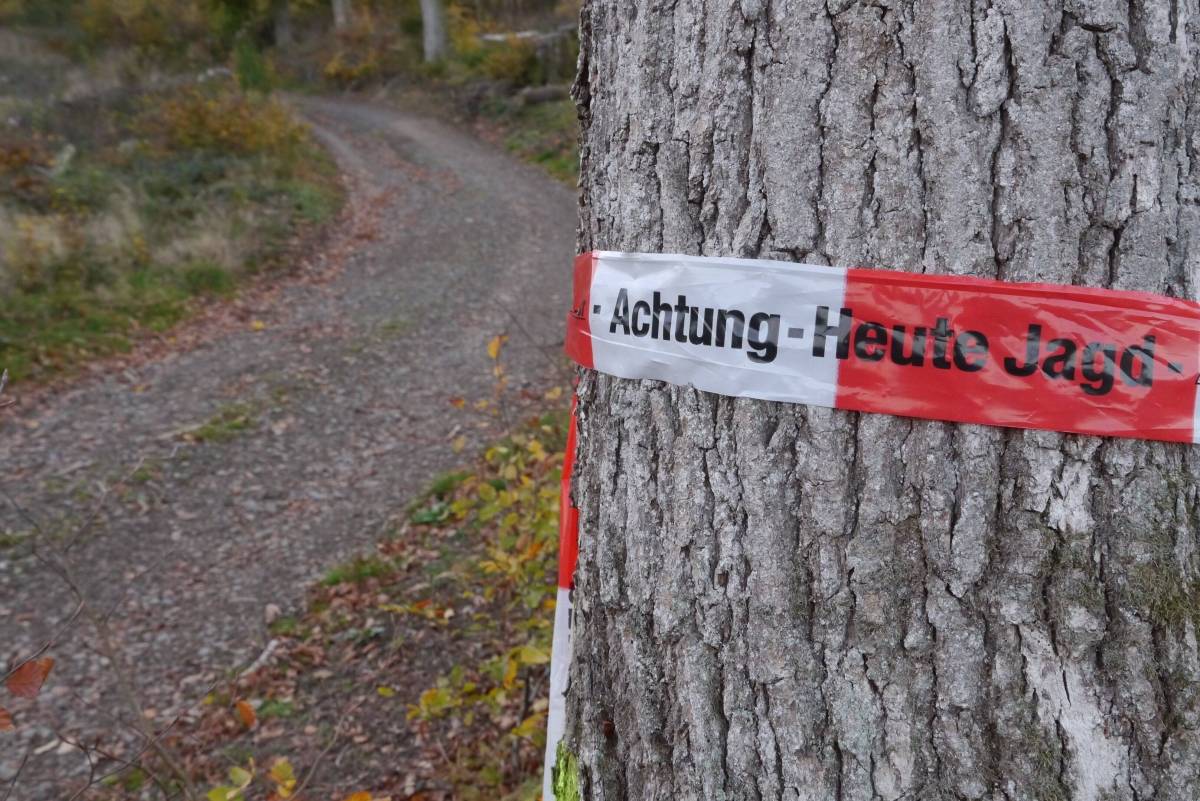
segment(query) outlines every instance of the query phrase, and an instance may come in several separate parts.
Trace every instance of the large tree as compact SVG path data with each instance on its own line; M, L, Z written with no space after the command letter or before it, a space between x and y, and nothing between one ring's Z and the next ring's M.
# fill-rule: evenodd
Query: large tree
M566 743L577 755L584 799L703 799L1112 801L1200 799L1200 620L1199 451L1188 446L959 425L720 397L684 388L587 373L579 386L580 443L574 492L581 516ZM1110 287L1195 298L1200 155L1200 11L1195 0L1018 0L653 2L585 0L577 96L583 122L580 247L754 257Z

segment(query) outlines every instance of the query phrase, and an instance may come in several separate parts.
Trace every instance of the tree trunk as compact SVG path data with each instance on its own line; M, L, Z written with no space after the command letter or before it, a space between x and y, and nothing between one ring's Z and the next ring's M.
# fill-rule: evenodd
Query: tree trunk
M271 4L273 28L273 37L274 45L279 48L290 48L294 43L292 20L289 0L272 0Z
M1200 799L1200 523L1197 512L1200 448L951 424L719 397L684 388L585 374L580 385L580 445L573 493L581 514L566 744L578 757L584 799L703 799L1109 801ZM583 127L580 248L768 258L1100 286L1195 298L1200 96L1195 58L1200 46L1198 2L1144 0L852 2L801 0L653 3L586 0L577 95Z
M341 31L352 25L353 17L351 5L351 0L331 0L334 19L335 30Z
M424 60L427 63L437 61L445 56L447 40L445 14L443 0L420 0L420 5L422 20Z

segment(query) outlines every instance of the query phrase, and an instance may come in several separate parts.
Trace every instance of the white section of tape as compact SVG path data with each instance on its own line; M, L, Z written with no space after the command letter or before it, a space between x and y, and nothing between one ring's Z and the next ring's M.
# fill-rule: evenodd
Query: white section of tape
M651 378L727 395L833 406L836 400L838 363L831 338L825 357L812 356L814 312L818 306L828 307L829 325L837 325L845 294L846 272L843 268L746 260L599 252L592 280L589 322L595 369L621 378Z
M558 743L562 740L565 729L565 694L570 665L571 647L570 614L571 609L570 590L560 587L557 593L552 644L546 749L543 777L543 801L554 801L555 797L552 784L553 768L556 760Z

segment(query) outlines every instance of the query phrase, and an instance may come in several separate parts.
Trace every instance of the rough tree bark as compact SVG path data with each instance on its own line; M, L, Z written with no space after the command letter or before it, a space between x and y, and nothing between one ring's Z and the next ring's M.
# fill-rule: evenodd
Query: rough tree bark
M446 55L447 38L444 0L420 0L423 36L423 56L426 63L437 61Z
M706 799L1103 801L1200 799L1200 565L1197 502L1200 448L956 425L724 398L670 386L587 374L580 383L580 443L574 492L582 516L567 743L578 756L585 799ZM583 125L580 247L760 257L1123 288L1196 298L1200 129L1198 0L1019 0L653 2L586 0L577 98Z

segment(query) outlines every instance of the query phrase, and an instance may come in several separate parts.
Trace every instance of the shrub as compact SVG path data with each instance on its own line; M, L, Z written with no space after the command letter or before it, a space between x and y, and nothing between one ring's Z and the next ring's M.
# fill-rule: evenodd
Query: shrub
M120 3L109 0L85 0L77 6L76 19L87 39L96 44L123 44L146 51L164 54L173 54L204 38L209 27L204 8L195 0L176 0L166 3L156 0L124 0Z
M371 78L378 74L380 66L378 54L373 48L353 48L346 50L338 49L322 69L324 79L341 86L350 86Z
M527 41L510 37L503 43L494 44L486 48L481 67L483 71L488 77L521 86L541 83L541 69L535 47Z
M63 25L70 17L74 3L73 0L0 0L0 21L22 23L30 25L49 26Z
M52 164L52 157L42 142L29 138L22 138L0 134L0 196L13 199L27 207L43 209L49 205L49 183L46 177L46 172Z
M146 127L149 133L159 137L168 150L208 150L245 155L269 152L278 155L286 155L297 150L305 140L304 131L278 102L261 97L240 92L208 92L191 89L173 98L164 99L158 106L147 113Z
M272 68L270 64L249 38L241 37L234 48L234 70L240 87L247 91L269 92L273 87L275 82Z
M485 53L479 37L482 31L482 27L472 11L463 5L452 3L447 10L447 21L450 43L455 57L467 67L477 67L483 60Z

